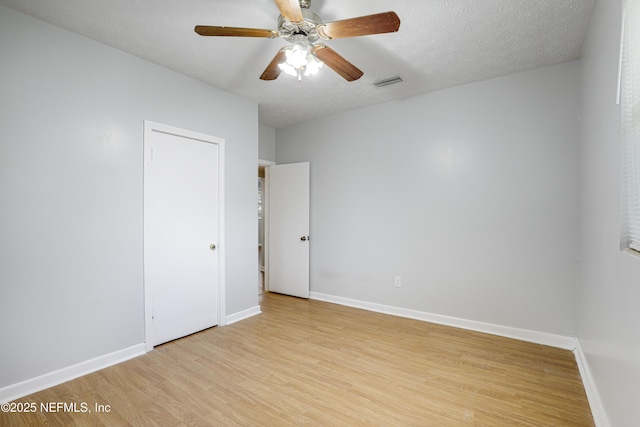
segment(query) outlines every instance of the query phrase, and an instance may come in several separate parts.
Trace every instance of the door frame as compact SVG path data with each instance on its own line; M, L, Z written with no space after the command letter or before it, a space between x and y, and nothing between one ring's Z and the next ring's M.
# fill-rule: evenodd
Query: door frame
M146 265L144 257L144 249L146 242L145 216L144 212L147 205L147 196L146 185L148 178L148 167L151 157L149 146L151 135L156 132L218 145L218 245L215 252L218 257L218 287L217 291L218 315L217 326L224 326L226 322L226 286L225 279L226 275L225 268L226 263L225 216L225 139L146 120L144 120L143 149L143 290L145 334L145 349L147 353L153 349L152 304L150 285L146 282Z
M258 167L265 167L265 174L262 191L263 191L262 197L263 203L263 218L264 236L263 245L264 269L264 291L269 292L268 266L269 254L269 210L269 167L276 165L276 162L262 159L258 159Z

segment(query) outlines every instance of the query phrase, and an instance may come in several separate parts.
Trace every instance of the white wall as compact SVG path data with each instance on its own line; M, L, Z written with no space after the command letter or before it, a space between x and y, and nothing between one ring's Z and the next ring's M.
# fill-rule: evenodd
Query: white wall
M583 50L582 92L583 96L582 144L580 150L581 189L580 268L577 314L577 334L608 417L612 426L625 426L640 425L640 275L640 258L619 250L620 233L620 108L615 104L617 80L621 14L620 2L616 0L602 0L597 3L589 32Z
M142 215L143 120L150 120L217 136L226 139L227 185L227 315L257 306L257 282L254 266L257 255L255 210L256 160L258 153L258 116L257 105L147 62L0 6L0 251L0 388L143 342L143 264Z
M276 134L275 129L263 124L259 124L259 159L263 160L274 161L276 160Z
M573 62L339 114L277 130L277 163L311 161L311 291L330 295L507 326L568 336L574 336L577 265L579 63ZM402 288L393 287L395 275L402 276Z

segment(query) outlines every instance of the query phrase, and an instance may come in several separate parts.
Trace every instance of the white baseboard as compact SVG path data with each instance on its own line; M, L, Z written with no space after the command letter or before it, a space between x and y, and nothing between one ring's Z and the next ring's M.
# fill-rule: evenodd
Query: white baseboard
M580 340L577 340L575 355L578 367L593 416L596 427L611 427L603 405L585 355L580 344Z
M315 292L310 292L310 298L312 299L344 305L376 312L387 314L449 326L511 338L555 347L574 351L576 347L576 339L572 337L568 337L554 334L510 327L452 317L385 305L329 295Z
M0 402L5 403L54 386L108 367L145 354L145 344L141 343L115 352L104 355L73 365L15 384L0 388Z
M226 317L226 325L229 325L262 313L259 305L233 314Z
M142 355L146 353L145 344L141 343L119 351L104 355L30 379L1 388L0 389L0 403L10 402L14 400L63 383ZM227 316L226 321L227 325L240 321L261 313L260 306L255 307Z

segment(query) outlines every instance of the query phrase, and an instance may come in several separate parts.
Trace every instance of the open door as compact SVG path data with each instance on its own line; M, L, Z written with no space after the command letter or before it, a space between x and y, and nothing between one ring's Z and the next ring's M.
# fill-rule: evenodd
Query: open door
M310 163L299 163L271 166L267 168L268 182L268 269L268 291L304 298L309 298L309 181Z

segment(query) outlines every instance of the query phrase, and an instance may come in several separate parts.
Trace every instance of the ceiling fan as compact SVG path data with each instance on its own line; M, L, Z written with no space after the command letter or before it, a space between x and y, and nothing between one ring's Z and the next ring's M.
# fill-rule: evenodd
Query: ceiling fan
M326 23L323 23L319 16L309 10L311 0L274 0L280 12L277 30L215 26L195 26L195 32L202 36L225 36L271 38L281 37L292 43L279 51L260 76L261 80L274 80L283 72L297 77L299 81L305 76L315 74L324 63L347 81L355 81L363 75L362 71L342 57L336 51L322 43L315 43L320 39L327 40L385 33L397 32L401 21L395 12L386 12Z

